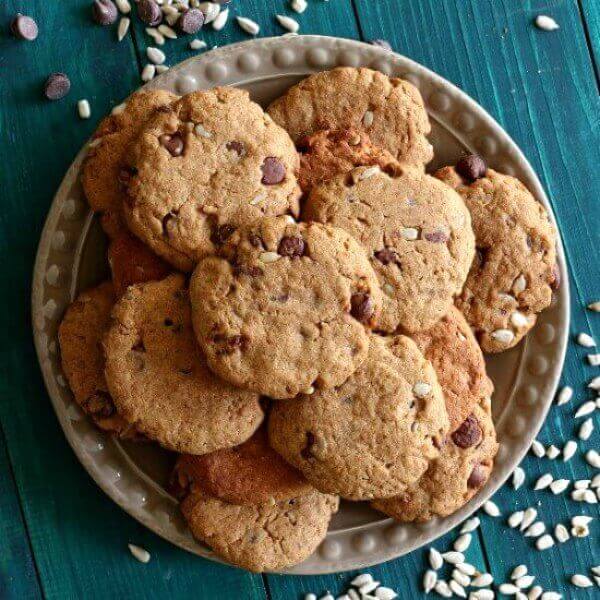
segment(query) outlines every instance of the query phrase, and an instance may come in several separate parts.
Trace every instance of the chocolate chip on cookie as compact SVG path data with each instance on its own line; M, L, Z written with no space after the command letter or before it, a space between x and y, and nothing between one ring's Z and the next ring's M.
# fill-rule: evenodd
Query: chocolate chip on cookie
M284 164L276 157L266 157L261 167L263 175L261 181L266 185L275 185L280 183L285 179L286 169Z
M478 421L474 415L469 415L457 430L452 433L451 436L454 443L460 448L468 448L476 445L482 440L482 430Z
M464 157L459 160L456 165L456 170L467 182L471 183L485 176L487 169L486 163L480 155L472 154Z
M162 146L166 148L173 157L181 156L184 150L184 142L182 136L178 133L173 134L163 134L159 136L159 141Z

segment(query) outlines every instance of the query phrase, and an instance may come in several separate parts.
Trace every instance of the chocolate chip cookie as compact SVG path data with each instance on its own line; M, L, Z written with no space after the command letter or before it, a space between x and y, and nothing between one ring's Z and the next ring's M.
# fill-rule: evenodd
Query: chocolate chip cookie
M110 314L115 301L113 286L108 281L82 293L68 308L59 327L58 336L61 353L62 367L76 401L91 418L98 427L121 437L136 437L135 429L118 414L108 389L104 375L104 359L101 348L101 340L110 320Z
M544 208L518 179L485 168L485 163L466 164L462 161L456 168L446 167L436 172L436 177L453 187L464 199L470 211L476 238L476 256L462 292L455 302L473 328L483 350L491 353L504 351L516 345L534 325L538 314L551 303L552 288L558 284L558 271L556 265L556 233Z
M475 243L469 212L458 194L434 178L415 169L404 169L402 173L394 175L382 172L377 166L356 168L347 175L339 175L313 188L304 208L302 218L329 224L346 230L364 246L384 292L382 314L378 322L378 329L391 333L399 328L407 332L415 332L431 326L449 310L455 298L461 291L473 259Z
M343 230L316 223L296 223L284 217L265 219L256 225L239 230L226 229L220 236L226 240L220 249L221 256L207 258L199 263L192 276L190 286L194 328L211 370L236 386L279 399L291 398L313 387L325 389L341 385L365 359L368 351L368 330L377 323L382 294L376 276L362 247Z
M372 506L399 521L406 522L424 522L436 516L444 517L453 513L469 501L487 481L492 471L494 458L498 448L495 431L491 416L490 402L486 399L481 402L457 430L450 435L441 450L440 456L433 462L423 477L403 493L393 498L375 500Z
M123 104L115 108L112 113L101 122L95 134L82 168L82 185L91 208L101 215L101 223L108 235L112 237L126 229L122 217L123 191L122 187L130 175L124 168L124 161L129 145L149 117L157 110L167 106L178 97L164 90L139 91L133 95Z
M300 169L298 178L301 189L305 193L309 193L314 186L339 174L346 173L359 166L378 166L383 170L390 172L400 171L400 165L388 151L374 145L366 132L351 128L338 130L321 130L298 141L297 145L300 152Z
M288 134L263 112L260 106L250 100L247 91L233 88L216 88L186 95L149 121L133 145L129 162L131 177L128 183L125 216L132 231L158 254L182 271L190 271L201 258L214 253L219 240L219 231L224 227L238 227L272 215L297 214L300 191L296 179L299 163L297 152Z
M284 402L273 403L268 423L269 439L272 447L301 472L318 490L354 500L390 497L402 493L425 473L431 461L439 455L439 448L449 429L443 395L433 368L410 339L405 336L383 337L372 335L367 360L345 383L332 389L322 390Z
M493 392L493 385L486 373L486 366L482 352L465 318L458 309L452 307L448 313L434 325L427 330L411 335L413 339L423 354L432 364L443 392L450 423L450 431L456 430L483 398L490 398Z
M201 454L237 445L248 439L262 422L263 414L257 394L234 388L213 375L195 341L191 324L189 297L183 274L174 274L161 281L131 286L115 306L112 313L112 323L104 339L106 362L105 374L109 390L120 413L149 438L172 450L193 454Z
M417 88L405 80L387 77L383 73L365 68L340 67L332 70L315 73L289 89L285 94L270 105L267 111L275 121L287 130L295 142L306 135L310 135L321 129L358 129L367 133L375 145L387 150L400 162L421 167L433 158L433 150L427 138L431 128L421 95Z

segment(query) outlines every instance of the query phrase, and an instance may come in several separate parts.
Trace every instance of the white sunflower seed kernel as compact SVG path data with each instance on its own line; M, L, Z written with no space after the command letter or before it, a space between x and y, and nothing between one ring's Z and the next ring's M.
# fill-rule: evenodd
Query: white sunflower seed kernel
M583 480L578 480L574 482L574 488L577 489L586 489L590 488L591 480L587 479L581 479Z
M156 65L162 64L165 62L166 58L165 54L159 49L155 47L148 47L146 52L149 60Z
M490 516L493 517L499 517L501 513L498 507L493 501L489 500L484 503L483 508L484 512Z
M177 39L178 37L176 32L169 26L165 24L162 24L158 26L158 30L165 38L172 39Z
M585 588L592 587L594 584L589 577L581 574L576 574L571 577L571 583L577 587L581 588Z
M550 534L545 534L537 539L536 544L536 548L541 551L548 549L554 545L554 540Z
M592 467L596 468L600 468L600 455L597 451L592 449L588 451L585 455L586 460Z
M161 74L169 70L169 66L162 64L164 65L156 65L156 72L157 74Z
M518 579L528 573L528 569L526 565L522 564L514 568L510 576L511 579L514 580Z
M379 600L393 600L398 597L398 594L392 589L388 587L380 586L382 587L377 588L374 593L375 597Z
M261 262L266 263L271 263L275 262L281 258L281 257L282 256L275 252L268 251L260 254L259 259Z
M380 168L377 166L373 166L365 169L358 174L357 181L361 181L369 178L380 172Z
M600 575L600 565L592 567L590 569L594 575Z
M583 489L577 489L573 490L571 494L571 498L576 501L584 501L584 498L586 490L585 488Z
M597 504L598 502L598 496L591 490L587 489L582 491L586 492L585 493L583 498L586 503L591 504Z
M507 344L511 343L514 339L515 335L511 330L505 329L499 329L494 331L490 334L492 338L502 344Z
M585 333L579 333L576 339L578 344L584 347L588 348L595 347L596 345L595 341L589 334Z
M418 239L419 235L418 229L414 228L402 228L400 231L400 235L403 239L413 241Z
M521 467L517 467L513 473L512 480L512 485L515 490L519 489L523 484L525 480L525 472Z
M468 587L471 582L471 578L467 575L458 569L456 567L452 572L452 578L464 587Z
M535 25L540 29L548 32L557 30L559 27L558 23L551 17L546 15L538 15L535 20Z
M533 583L535 579L535 576L531 575L524 575L520 577L515 581L515 585L520 589L526 589L530 587Z
M520 531L524 531L526 529L534 522L537 517L537 510L534 508L529 508L524 511L524 513L520 528Z
M488 573L482 573L472 579L471 584L474 587L487 587L493 583L493 576Z
M304 600L317 600L317 596L316 595L312 593L309 593L304 596Z
M467 533L460 536L454 543L453 547L455 551L463 553L468 549L471 543L472 539L472 535Z
M588 363L592 366L600 366L600 353L595 353L597 354L588 354L587 357Z
M142 71L141 76L142 81L147 82L153 79L156 73L156 69L155 65L151 64L146 64Z
M117 7L122 14L129 14L131 11L131 6L128 0L115 0L115 3Z
M423 398L427 397L430 393L432 388L428 383L422 382L417 382L413 388L413 393L417 398Z
M504 583L500 585L498 589L499 589L500 593L507 595L514 595L519 592L519 588L515 585L510 583Z
M514 281L512 287L513 292L517 295L524 291L526 289L527 283L525 277L521 273Z
M437 574L435 570L430 570L426 571L423 577L423 588L425 593L429 593L434 587L437 582Z
M560 454L560 450L554 445L550 445L546 450L546 457L552 460L556 459Z
M552 591L542 592L541 600L562 600L562 595L556 592Z
M534 490L541 490L545 489L550 486L553 480L553 476L549 473L546 473L538 478L534 486Z
M544 533L546 529L545 523L539 521L532 524L524 533L524 537L538 537Z
M573 537L578 538L583 538L588 536L589 534L589 529L587 525L577 525L579 526L572 527L570 532Z
M466 520L460 530L460 534L469 533L473 531L478 528L480 524L480 519L476 517Z
M564 386L559 392L557 396L557 405L560 406L565 404L570 401L573 395L573 391L572 387L568 386Z
M237 16L236 20L240 28L247 33L251 35L256 35L260 32L260 28L258 24L249 18Z
M148 27L145 31L157 44L162 45L166 42L164 37L157 29Z
M477 590L474 592L472 592L470 598L473 596L475 600L494 600L495 596L495 593L491 590L483 589L481 590Z
M440 596L448 598L452 597L453 594L447 582L443 580L438 580L434 587L435 590Z
M297 21L290 17L283 15L276 15L277 20L282 27L288 31L293 33L297 33L300 27Z
M382 287L382 289L386 295L391 296L393 296L395 292L394 289L394 288L391 284L387 283L385 283Z
M229 9L225 9L217 14L212 23L212 27L214 31L219 31L223 29L228 19L229 13Z
M207 47L207 43L202 40L196 39L194 39L190 41L189 45L190 49L195 50L203 49Z
M594 430L594 426L592 418L587 418L584 422L579 429L578 434L579 439L584 440L584 441L588 440Z
M204 23L208 24L214 21L217 17L219 15L220 7L217 3L213 2L201 2L199 8L205 14L205 19Z
M429 551L429 563L433 570L437 570L441 568L443 564L443 560L442 556L435 548L431 547Z
M374 119L374 113L369 110L364 113L362 121L364 126L366 127L370 127L373 123Z
M600 376L596 376L589 382L587 387L596 390L600 390Z
M567 479L559 479L554 481L550 485L550 489L553 494L557 495L564 492L568 487L571 481Z
M201 123L197 123L194 128L194 130L195 134L200 136L204 138L212 138L212 134L204 128L204 127Z
M600 487L600 474L598 474L594 476L591 481L591 486L592 488L596 488Z
M374 580L364 584L358 588L359 593L364 597L365 595L369 594L377 588L380 584L380 582Z
M577 410L574 415L574 418L578 418L583 416L587 416L596 410L596 405L595 401L587 401L582 404Z
M468 596L467 595L463 587L458 582L454 580L450 580L449 582L449 586L452 592L456 595L462 598L466 598Z
M566 462L571 459L577 450L577 443L573 440L569 440L565 445L562 450L563 458L563 462Z
M589 304L588 304L587 308L592 311L595 312L600 312L600 301L596 301Z
M463 553L456 551L451 551L440 554L443 559L450 564L459 564L465 562L465 558Z
M522 522L523 521L524 513L523 511L518 511L511 514L508 519L508 524L511 528L515 528L519 526Z
M360 574L353 579L350 583L354 586L356 587L360 587L364 585L373 581L373 578L371 574L367 573L362 573L364 574Z
M564 543L570 539L570 535L566 527L562 524L557 524L554 530L554 534L558 542Z
M511 314L510 321L513 326L518 329L524 327L526 327L529 323L527 317L520 312L517 311Z
M86 98L78 101L77 106L78 114L81 119L89 119L91 115L91 110L89 102Z
M130 25L130 19L126 17L122 17L119 22L117 32L118 42L122 41L126 35L129 29Z
M128 544L128 547L132 555L140 562L145 564L149 562L151 557L148 551L136 545L132 544Z
M538 598L542 595L543 591L543 589L539 586L533 586L529 591L527 595L528 600L538 600Z
M531 451L532 449L533 454L539 458L541 458L545 456L546 451L544 447L538 440L534 440L531 446Z
M297 13L301 14L302 13L306 10L307 6L307 4L306 0L291 0L290 4L290 8Z

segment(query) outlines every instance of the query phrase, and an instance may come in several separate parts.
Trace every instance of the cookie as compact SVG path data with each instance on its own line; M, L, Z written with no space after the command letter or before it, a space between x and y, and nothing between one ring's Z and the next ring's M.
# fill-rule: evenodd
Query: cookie
M297 215L300 191L296 179L299 161L294 145L286 132L272 121L244 90L232 88L217 88L188 94L149 121L133 145L129 163L132 174L128 184L125 216L132 231L159 255L181 270L189 272L200 259L215 252L220 228L249 224L266 216L290 214Z
M163 280L131 286L113 308L111 325L104 339L106 361L105 374L109 390L120 413L148 437L169 449L184 453L202 454L237 445L248 439L262 422L263 414L257 394L233 388L213 375L195 341L191 324L189 297L183 274L173 274Z
M458 309L452 307L448 313L434 325L425 331L413 334L412 338L426 359L432 363L444 395L446 407L450 423L450 432L455 431L463 422L482 398L490 398L493 392L493 385L486 373L486 366L482 352L467 322Z
M176 470L178 474L176 482L183 476L185 480L201 482L202 490L208 495L228 503L242 505L253 505L286 500L297 497L309 492L313 489L299 472L288 464L269 446L265 429L261 428L247 441L236 447L217 451L200 456L184 455L178 459Z
M91 208L101 215L102 226L109 236L113 237L126 229L122 217L123 192L122 187L123 181L130 175L123 169L127 148L145 122L156 110L167 106L178 97L164 90L139 91L133 95L123 104L116 107L99 125L82 168L82 185Z
M298 148L300 152L300 169L298 179L301 188L304 193L309 193L314 186L339 174L344 174L359 166L378 166L383 170L391 172L399 171L401 167L389 152L374 145L366 132L356 129L343 129L339 130L321 130L309 136L298 141Z
M551 304L552 287L557 285L556 250L556 232L545 210L518 179L485 168L485 162L479 170L468 169L461 163L462 176L455 168L446 167L436 172L436 177L455 188L464 199L471 214L477 249L476 256L462 292L455 302L473 329L484 352L494 353L503 351L516 345L534 325L538 314Z
M352 500L359 500L394 496L404 491L421 477L433 459L439 455L439 447L449 429L443 395L433 368L410 339L404 336L386 338L372 335L367 360L345 383L333 389L321 390L284 402L274 403L268 421L269 440L273 448L302 473L320 491L339 495Z
M421 167L433 158L433 150L427 138L431 128L422 98L417 88L405 80L388 77L380 72L364 68L343 67L313 74L288 90L284 95L273 102L267 111L276 122L288 131L295 143L304 136L310 135L321 129L345 129L354 128L368 133L373 144L388 151L400 162Z
M108 249L108 257L116 298L121 297L130 285L163 279L172 271L172 267L154 253L138 239L125 230L111 240Z
M221 377L237 386L278 399L290 398L313 387L325 389L341 385L365 359L368 351L368 329L377 322L381 296L376 276L362 247L343 230L315 223L300 223L281 217L266 219L254 226L228 233L229 239L221 248L221 257L210 257L200 262L192 275L190 286L194 328L211 369Z
M346 175L339 175L313 188L304 208L302 218L329 224L346 230L365 247L384 293L382 313L377 328L391 333L399 328L406 332L420 331L432 325L447 312L462 289L474 256L474 237L468 210L458 194L434 178L415 169L404 169L402 173L393 176L374 167L358 167Z
M380 499L373 502L372 506L399 521L406 522L424 522L436 516L446 517L459 509L471 499L487 481L492 471L494 458L498 449L489 400L484 400L454 433L449 436L441 450L440 456L433 462L425 474L418 482L403 493L394 498Z
M62 368L76 401L91 418L98 427L121 437L136 437L135 430L117 412L104 377L104 359L101 348L101 340L110 320L110 315L115 299L112 283L107 281L94 288L84 292L68 307L58 330L58 336L61 353Z

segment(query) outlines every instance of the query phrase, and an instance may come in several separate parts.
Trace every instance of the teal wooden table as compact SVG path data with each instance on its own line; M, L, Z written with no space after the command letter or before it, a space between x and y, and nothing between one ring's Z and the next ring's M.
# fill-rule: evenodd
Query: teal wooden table
M140 84L140 71L145 61L145 46L151 41L137 22L121 43L116 43L116 30L92 24L88 0L4 0L0 5L0 257L2 289L0 387L0 598L244 598L297 599L307 592L340 594L353 573L316 577L261 576L218 565L178 550L144 529L103 495L78 463L60 429L41 379L32 343L29 307L31 274L37 242L51 198L74 155L105 113ZM458 85L487 109L518 142L548 189L566 247L572 293L572 333L588 332L600 339L600 315L585 311L584 304L600 298L600 144L600 70L600 2L596 0L309 0L309 8L297 17L303 32L369 40L383 37L399 52L421 63ZM592 471L580 454L567 463L526 457L527 484L515 492L508 484L494 497L505 517L496 519L484 516L467 559L502 582L516 564L525 563L543 588L559 591L567 598L600 598L600 589L579 590L568 583L568 577L600 563L597 521L591 524L591 536L538 553L531 542L505 525L508 513L535 504L543 521L554 524L576 514L598 515L598 505L576 504L567 496L532 490L535 479L546 470L571 480L589 477ZM422 550L369 570L376 578L396 589L403 600L422 597L420 581L427 559ZM282 34L274 14L290 14L287 0L233 0L231 12L260 22L262 36ZM589 396L584 384L600 371L585 364L583 348L570 345L562 382L573 386L578 402ZM552 408L539 440L561 446L577 432L571 405ZM40 90L48 73L66 71L73 82L69 97L54 103L43 100ZM18 11L34 16L41 29L34 43L14 40L8 33L9 20ZM222 32L200 32L210 47L248 38L231 19ZM192 55L185 38L167 43L168 63L173 64ZM561 28L551 33L538 30L531 23L536 14L552 14ZM137 563L126 550L128 541L144 546L153 554L150 564ZM74 107L78 99L89 98L93 118L81 122ZM596 432L580 448L597 448L600 424L596 414ZM446 550L456 534L449 534L434 545Z

